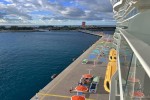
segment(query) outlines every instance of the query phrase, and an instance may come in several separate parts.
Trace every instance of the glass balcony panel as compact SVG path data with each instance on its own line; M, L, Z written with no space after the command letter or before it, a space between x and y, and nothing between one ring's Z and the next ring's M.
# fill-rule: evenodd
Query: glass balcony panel
M133 54L133 52L130 47L126 41L123 36L121 36L121 40L119 53L120 65L121 72L122 80L123 91L125 91L126 80L127 80L128 75L132 60Z
M135 63L135 67L133 64L130 69L129 74L127 81L126 87L124 95L125 96L125 100L150 100L150 79L143 68L139 61L137 60Z
M124 36L121 36L121 40L119 52L120 65L122 80L123 92L124 100L150 100L150 78L145 71L143 67L134 54L132 50L126 41L123 37Z

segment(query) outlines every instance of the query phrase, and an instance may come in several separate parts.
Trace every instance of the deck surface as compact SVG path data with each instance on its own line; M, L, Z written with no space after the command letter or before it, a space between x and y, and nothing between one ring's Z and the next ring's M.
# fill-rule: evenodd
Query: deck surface
M82 75L84 74L88 74L89 73L88 69L91 69L90 73L94 76L100 76L100 81L97 88L97 92L95 93L84 93L83 95L85 96L86 100L109 100L109 94L104 90L103 86L105 74L107 62L101 63L98 62L100 61L96 61L96 65L94 66L93 62L86 64L82 64L82 60L88 57L88 55L93 51L91 50L95 49L100 42L103 41L103 37L106 37L104 36L101 38L87 50L78 58L71 64L61 73L52 81L36 94L31 100L70 100L71 96L78 94L75 92L71 92L69 91L71 87L75 88L78 84L79 80L80 80ZM112 36L107 36L108 39ZM107 58L108 58L108 55L104 56ZM103 44L104 45L108 44L107 43Z

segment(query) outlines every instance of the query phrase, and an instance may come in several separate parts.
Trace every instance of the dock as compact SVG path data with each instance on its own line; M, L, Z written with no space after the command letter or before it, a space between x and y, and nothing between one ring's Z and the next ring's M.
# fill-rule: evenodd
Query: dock
M78 30L78 32L81 32L87 34L98 36L102 37L104 34L103 32L95 32L87 30Z
M106 37L109 38L113 37L109 35L106 36L104 35L97 41L88 49L72 63L63 71L53 80L37 93L36 93L34 97L31 98L31 100L71 100L71 96L75 95L78 93L76 92L69 92L70 88L75 88L80 80L83 74L88 74L90 69L90 74L92 74L94 76L98 76L100 77L100 81L97 88L97 92L95 93L83 93L84 97L85 95L86 100L109 100L109 93L105 91L103 86L105 75L106 68L107 64L107 62L101 63L97 60L95 66L92 62L87 64L82 64L83 59L87 58L90 53L96 48L98 44L104 40L104 37L106 40ZM104 44L102 45L107 45L107 42ZM104 56L107 58L108 58L108 55Z

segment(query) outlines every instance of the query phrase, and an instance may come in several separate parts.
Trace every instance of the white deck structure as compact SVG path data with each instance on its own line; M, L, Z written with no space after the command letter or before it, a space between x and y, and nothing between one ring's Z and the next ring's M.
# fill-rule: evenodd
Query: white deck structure
M113 8L114 16L117 22L116 29L114 36L114 47L117 49L118 53L118 70L112 79L111 84L110 100L150 100L150 38L150 0L110 0L112 4Z

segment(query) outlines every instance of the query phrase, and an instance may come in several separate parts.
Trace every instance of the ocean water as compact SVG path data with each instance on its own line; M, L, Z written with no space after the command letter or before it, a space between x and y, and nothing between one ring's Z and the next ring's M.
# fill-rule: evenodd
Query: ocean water
M83 53L83 50L85 50L95 42L99 39L99 37L86 34L78 32L9 32L5 33L0 33L0 100L28 100L33 96L41 89L51 81L51 75L55 73L59 73L63 71L72 61L73 58L76 58Z

